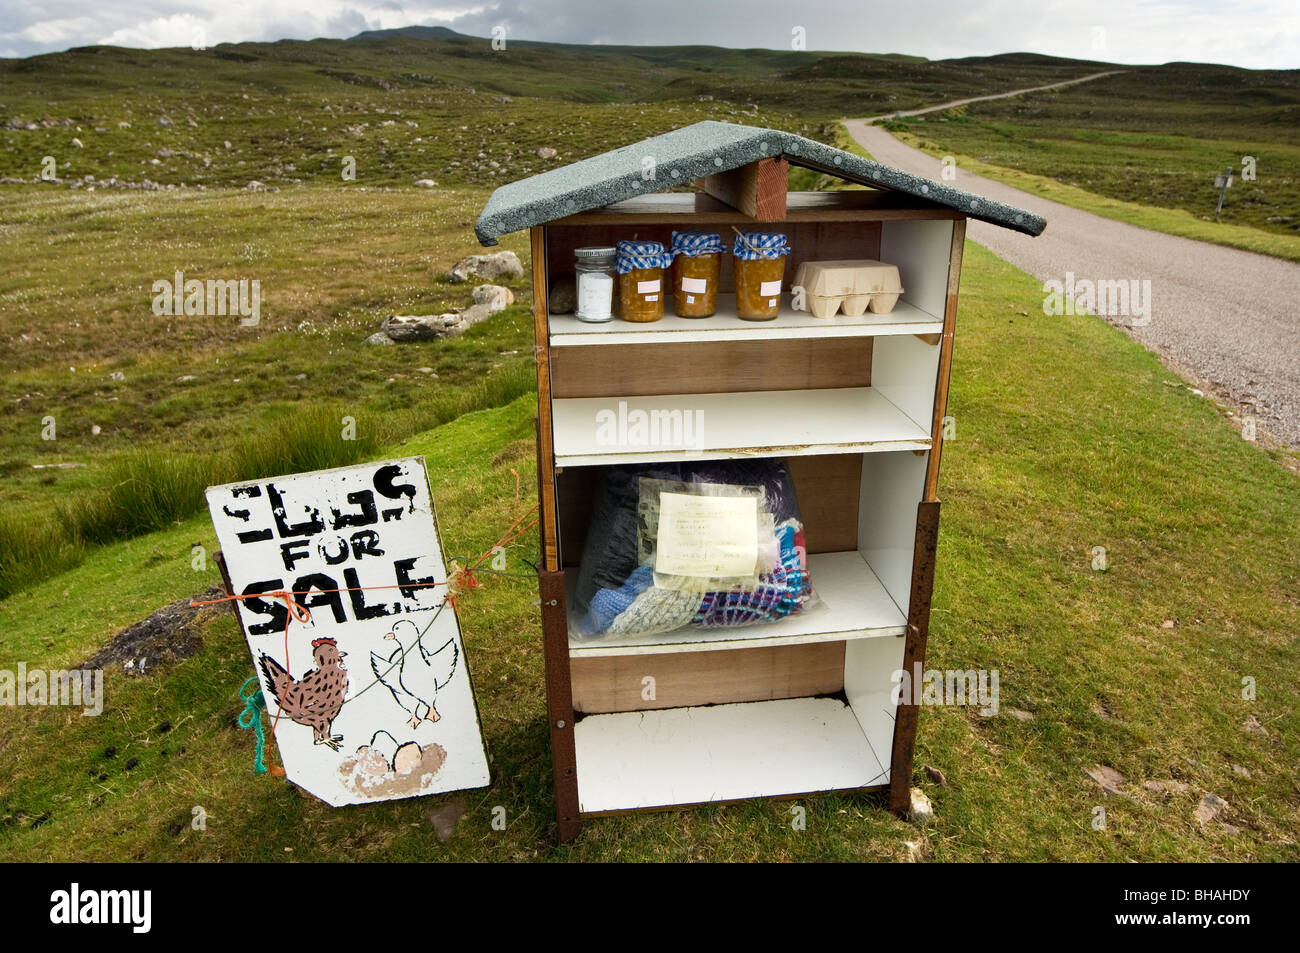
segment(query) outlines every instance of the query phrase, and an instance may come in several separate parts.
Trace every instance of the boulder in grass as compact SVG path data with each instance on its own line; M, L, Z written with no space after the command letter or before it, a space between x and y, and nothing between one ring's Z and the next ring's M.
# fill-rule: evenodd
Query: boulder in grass
M475 287L472 292L472 297L475 305L483 305L488 307L489 313L497 313L515 302L515 295L509 288L499 285L483 284Z
M472 292L473 303L469 308L457 309L434 315L391 315L385 319L380 332L368 339L367 343L385 343L374 339L382 336L388 339L388 343L429 340L453 336L503 310L515 301L514 294L510 289L499 285L483 284L475 287Z
M910 801L908 813L908 819L916 825L924 827L932 823L934 819L934 808L928 796L919 788L913 786L910 790Z
M557 155L557 150L548 146L544 146L539 148L538 148L536 153L539 158L546 160L555 158Z
M428 178L423 178L415 181L415 186L421 188L430 189L435 188L437 184L436 181Z
M501 251L493 253L469 256L456 263L449 272L449 278L454 282L465 282L474 277L487 280L518 278L523 277L523 268L516 254L510 251Z
M465 328L460 311L433 315L391 315L384 320L381 332L395 342L403 342L431 340L457 333Z

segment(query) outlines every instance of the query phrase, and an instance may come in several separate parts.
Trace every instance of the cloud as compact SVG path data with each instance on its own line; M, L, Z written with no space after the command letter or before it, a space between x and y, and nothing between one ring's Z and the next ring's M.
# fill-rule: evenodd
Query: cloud
M1156 63L1179 60L1227 63L1254 68L1300 68L1300 6L1292 0L1093 0L1085 5L1072 0L910 0L905 4L875 0L808 0L796 6L785 0L668 0L594 3L589 0L553 0L444 3L389 0L190 0L182 3L159 0L67 0L47 6L24 0L0 0L0 49L10 55L27 55L98 43L150 47L349 36L366 29L383 29L414 25L441 25L486 38L499 26L509 38L560 42L789 48L793 27L803 27L808 49L906 53L941 58L1023 51L1124 63Z

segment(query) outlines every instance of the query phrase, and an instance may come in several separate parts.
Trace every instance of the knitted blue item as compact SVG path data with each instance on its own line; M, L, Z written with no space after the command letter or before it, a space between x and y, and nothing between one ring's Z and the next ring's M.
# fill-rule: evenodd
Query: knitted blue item
M601 589L592 597L588 611L579 624L579 637L592 637L607 631L613 623L616 617L628 609L638 595L652 584L654 574L650 566L637 567L619 589Z

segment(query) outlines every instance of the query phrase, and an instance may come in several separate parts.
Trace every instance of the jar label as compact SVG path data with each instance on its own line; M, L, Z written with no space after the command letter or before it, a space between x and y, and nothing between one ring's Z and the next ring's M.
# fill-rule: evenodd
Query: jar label
M650 281L639 281L637 285L637 290L639 294L646 294L657 293L660 289L661 281L657 279Z
M653 295L648 295L643 298L647 302L653 302L657 301L659 296L657 294Z
M681 280L683 292L698 293L702 294L707 292L707 279L702 278L684 277Z
M686 294L686 300L689 305L695 303L695 296L691 294Z
M760 295L764 297L769 297L781 294L781 280L776 281L762 282L760 286Z

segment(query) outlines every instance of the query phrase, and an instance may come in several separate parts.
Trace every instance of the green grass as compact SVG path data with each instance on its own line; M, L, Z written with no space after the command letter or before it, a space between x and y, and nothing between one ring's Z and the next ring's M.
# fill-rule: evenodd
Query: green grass
M109 672L105 715L92 720L53 709L17 711L0 723L0 746L15 755L0 785L0 851L12 859L295 860L854 860L902 858L907 840L924 840L936 860L1296 860L1300 818L1300 658L1292 634L1300 623L1300 499L1296 477L1238 435L1212 402L1164 385L1170 374L1146 351L1098 319L1037 317L1038 284L968 243L950 409L958 431L947 445L940 493L944 503L929 665L1000 669L1003 714L987 720L964 708L925 709L921 716L916 779L937 803L938 822L926 832L898 822L872 797L807 798L808 830L793 832L785 801L595 820L572 847L554 846L538 617L530 580L496 577L464 605L462 621L494 774L491 788L461 795L468 811L451 841L437 844L427 813L456 796L334 810L251 768L252 738L234 727L235 692L252 668L230 614L213 612L201 652L165 673L135 679ZM192 543L214 546L210 525L201 515L168 530L94 551L80 567L1 603L0 664L75 665L119 627L216 579L189 566ZM387 447L377 454L425 454L448 553L478 552L508 523L516 468L532 492L532 400L527 396ZM1191 819L1197 802L1208 791L1227 799L1236 833ZM1122 798L1105 795L1083 772L1101 762L1128 778ZM1171 778L1187 782L1191 793L1164 799L1143 791L1140 781ZM537 543L532 536L509 552L509 568L527 573ZM188 827L195 804L211 816L206 832ZM925 763L948 774L947 788L924 780ZM1107 548L1109 570L1092 571L1091 549ZM1256 701L1240 697L1245 675L1259 681ZM506 808L507 830L491 830L491 810ZM1105 832L1089 826L1097 804L1108 811ZM1266 727L1267 737L1245 729L1251 715ZM1010 718L1009 707L1033 713L1029 722Z
M1288 234L1272 226L1267 230L1252 225L1231 224L1226 219L1215 222L1185 209L1151 206L1099 194L1048 176L984 162L966 155L952 155L961 169L1073 207L1156 231L1300 262L1300 235ZM953 154L934 141L907 130L896 128L892 132L903 142L939 158ZM1238 182L1234 190L1244 183Z
M1300 71L1247 71L1224 67L1171 64L1164 67L1132 70L1081 85L968 105L941 113L886 121L883 125L902 140L940 158L951 154L962 168L1103 215L1169 233L1300 261L1300 133L1293 117L1300 108ZM1231 167L1235 174L1218 223L1212 219L1220 191L1213 186L1215 175ZM1255 157L1254 180L1242 178L1245 155Z
M0 187L0 474L0 648L0 665L75 666L124 626L216 582L214 567L192 568L193 545L216 546L198 494L206 483L403 453L427 456L447 552L480 552L508 522L516 478L533 492L531 315L528 277L510 283L518 302L454 340L378 348L361 343L389 313L436 312L467 303L468 288L441 277L455 260L478 250L470 228L492 186L704 118L773 126L850 147L833 121L1095 72L1103 65L1021 55L962 61L700 48L582 48L520 43L495 56L483 41L388 38L147 51L96 48L0 64L0 175L30 180L50 154L66 184ZM969 245L951 406L959 433L947 446L941 494L946 500L930 659L937 667L1000 667L1004 705L1033 712L1028 723L949 709L924 711L918 761L943 768L951 787L929 787L940 822L925 834L892 819L873 798L810 798L807 832L791 831L787 803L766 803L596 821L574 847L554 848L535 583L498 576L463 606L465 638L493 762L493 787L463 795L469 813L448 845L436 844L426 813L448 797L332 811L284 783L251 774L252 738L235 727L236 690L252 670L241 636L224 608L206 614L201 653L164 672L138 679L108 672L108 710L97 720L50 709L9 711L0 723L0 856L47 859L900 859L906 839L926 839L936 859L1295 859L1300 812L1296 772L1297 509L1296 479L1170 377L1151 355L1095 318L1033 319L1042 290L1031 280ZM1114 149L1150 171L1166 161L1185 174L1219 149L1260 142L1295 148L1293 76L1174 64L969 112L979 120L923 127L1029 129L1077 164ZM152 315L151 284L179 270L192 277L261 280L262 324ZM1238 834L1190 820L1197 796L1208 790L1227 798ZM1128 799L1106 798L1082 773L1100 760L1124 772ZM1167 803L1143 793L1139 780L1172 777L1194 790ZM511 548L510 570L529 574L533 536ZM151 191L104 189L105 177L161 186ZM794 170L794 187L830 187L831 180ZM1108 573L1088 568L1094 545L1112 554ZM1259 678L1259 701L1241 701L1241 676ZM1091 831L1091 807L1106 803L1109 831ZM357 442L335 440L345 415L356 420ZM212 817L206 833L189 829L193 805ZM488 826L495 805L507 808L507 831ZM1248 713L1267 726L1268 738L1241 728ZM339 176L346 155L357 159L356 181ZM253 178L281 191L244 192ZM502 246L526 255L522 233Z

